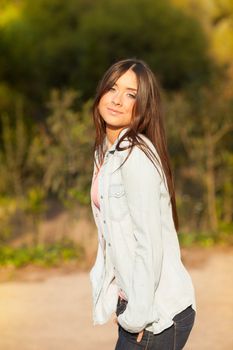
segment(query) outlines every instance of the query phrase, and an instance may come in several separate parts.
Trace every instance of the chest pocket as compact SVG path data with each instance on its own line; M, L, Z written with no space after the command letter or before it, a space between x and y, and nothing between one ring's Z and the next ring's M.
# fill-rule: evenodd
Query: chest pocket
M125 192L123 185L124 184L111 184L109 188L109 202L110 216L112 220L120 220L128 213L128 209L126 197Z

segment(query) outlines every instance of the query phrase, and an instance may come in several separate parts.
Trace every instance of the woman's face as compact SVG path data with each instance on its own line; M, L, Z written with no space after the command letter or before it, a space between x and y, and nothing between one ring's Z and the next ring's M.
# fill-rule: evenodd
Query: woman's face
M106 126L110 128L121 128L125 127L129 125L132 117L132 113L135 102L138 87L136 74L130 69L124 73L116 82L101 98L98 106L100 115L104 120L106 122Z

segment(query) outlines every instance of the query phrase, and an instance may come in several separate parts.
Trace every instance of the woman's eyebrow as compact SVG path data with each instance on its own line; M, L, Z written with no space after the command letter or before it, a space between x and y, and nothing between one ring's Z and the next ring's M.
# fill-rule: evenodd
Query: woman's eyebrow
M136 91L137 93L137 89L135 88L130 87L126 87L126 90ZM118 88L118 84L117 83L113 84L116 85Z
M125 89L129 90L138 92L137 91L137 89L128 87Z

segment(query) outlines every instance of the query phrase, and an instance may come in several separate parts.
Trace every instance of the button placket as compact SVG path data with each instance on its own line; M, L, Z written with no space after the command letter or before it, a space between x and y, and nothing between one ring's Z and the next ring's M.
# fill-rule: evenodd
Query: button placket
M102 192L103 187L102 182L104 181L103 176L104 172L102 171L104 170L102 167L101 171L102 170L99 176L99 188L100 198L100 202L101 210L100 208L101 214L101 218L103 225L103 231L102 236L105 240L106 243L109 248L111 248L111 244L109 241L109 237L106 232L107 226L106 228L107 223L104 212L103 207L104 201L103 190ZM109 156L109 153L106 153L104 163L106 163ZM107 241L106 239L107 237Z

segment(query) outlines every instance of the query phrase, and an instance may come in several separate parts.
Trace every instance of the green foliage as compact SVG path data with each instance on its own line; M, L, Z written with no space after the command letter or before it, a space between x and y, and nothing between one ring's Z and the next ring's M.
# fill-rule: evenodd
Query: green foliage
M218 234L214 234L210 232L183 232L178 234L178 238L181 245L181 246L185 247L198 246L206 248L211 247L217 245L232 245L233 243L233 234L232 236L233 228L231 224L230 232L226 233L225 228L223 232L219 232Z
M2 149L0 148L1 173L0 180L0 216L1 220L0 235L0 241L4 243L26 232L33 232L34 243L35 247L40 241L40 225L46 211L46 201L52 195L61 200L69 208L78 202L84 205L88 205L90 200L89 193L93 160L91 156L92 152L94 132L90 111L90 102L85 103L82 108L78 108L78 94L72 90L61 92L53 90L48 105L50 113L45 126L38 125L38 129L29 127L23 114L22 104L15 112L15 122L7 114L2 115L0 139L2 143Z
M18 197L0 196L0 218L1 222L0 231L0 243L5 244L14 238L19 236L24 233L28 231L32 231L35 245L39 242L39 226L46 208L44 193L42 190L37 187L30 189L24 196Z
M219 0L212 6L210 2L197 1L193 12L193 1L115 0L43 0L33 1L29 0L13 1L5 0L1 2L0 25L0 160L1 167L0 186L0 242L4 244L23 233L34 231L34 246L38 248L40 224L47 210L46 203L49 198L59 199L69 209L78 202L82 205L89 204L90 179L92 174L94 129L90 112L91 102L88 98L94 95L97 82L109 65L120 58L133 57L145 59L155 72L163 86L167 112L168 143L175 172L178 205L182 230L186 232L210 232L206 234L195 234L182 238L187 243L209 245L225 240L230 243L232 235L232 205L233 191L232 170L233 160L232 155L231 118L233 110L233 70L230 71L231 59L232 7L229 0ZM221 76L221 67L216 67L217 56L229 65L229 73ZM227 38L221 28L227 24ZM223 48L229 47L222 57Z
M104 0L96 2L95 6L81 18L80 33L85 40L81 41L82 46L83 58L80 62L81 70L80 69L81 77L85 85L84 87L90 94L93 89L89 81L95 81L99 79L105 69L113 62L119 59L127 57L136 57L145 59L160 78L164 87L173 89L179 87L192 80L202 80L206 78L208 70L208 61L205 54L207 43L200 27L196 21L190 16L185 15L182 11L174 7L167 1L157 1L149 0L145 1L137 0L133 1L133 7L131 1L115 0L109 1Z
M173 89L182 86L190 80L204 80L208 74L209 63L206 53L207 44L202 29L196 20L179 9L171 5L169 1L139 0L101 0L97 1L75 0L41 0L35 1L23 0L21 6L14 4L19 9L18 15L6 24L0 33L0 49L2 42L3 60L0 72L0 80L7 80L11 86L22 92L37 104L37 108L41 109L41 104L51 88L72 87L81 91L83 97L88 98L93 96L97 82L107 67L114 61L123 57L135 56L145 59L157 73L165 87Z
M35 147L39 141L36 137L35 127L30 125L26 120L24 113L23 103L21 99L18 99L14 111L14 118L4 112L0 117L0 160L1 166L0 189L0 193L6 195L12 195L19 197L23 195L33 181L32 177L37 178L38 174L34 171L37 158L42 148Z
M58 266L66 261L75 260L80 263L84 259L85 255L84 249L81 245L75 244L72 240L64 239L47 245L41 244L34 246L23 246L16 248L9 246L4 246L4 245L0 247L0 266L7 266L12 265L16 267L21 267L30 264L47 267Z
M233 0L210 0L206 1L200 0L170 0L174 3L198 19L207 33L212 59L213 59L224 65L227 64L232 64L233 50Z
M34 234L34 245L37 245L39 241L39 225L42 218L42 216L46 209L45 200L45 190L41 188L37 187L36 187L29 190L25 199L24 210L27 215L27 217L31 218Z
M2 180L6 182L1 185L11 191L16 195L22 194L22 183L23 169L25 158L27 151L27 135L21 115L20 114L16 120L16 125L11 127L10 122L8 115L2 115L2 129L3 151L0 155L1 163L3 166L3 175ZM7 187L4 186L7 184ZM11 176L8 175L11 174Z
M44 191L40 188L33 188L31 189L30 189L26 198L25 210L33 215L39 215L44 212L45 208L44 202L45 196L45 195Z
M232 139L229 134L233 129L233 124L231 118L233 111L233 88L230 77L226 74L213 76L213 80L208 85L197 88L196 86L184 93L177 93L167 99L167 129L169 130L170 142L172 145L174 139L175 149L180 151L182 155L179 159L177 173L178 185L186 198L192 198L192 203L186 203L185 209L182 214L187 212L187 216L182 215L182 220L189 222L189 226L194 221L193 229L198 229L202 226L207 230L218 233L220 221L232 221L232 182ZM193 204L191 208L189 204Z
M12 218L16 210L17 204L16 205L16 200L17 199L3 196L5 197L0 196L0 223L1 221L0 230L0 245L4 242L9 240L12 236L11 218Z
M49 112L50 113L47 119L46 126L35 129L29 128L23 116L22 108L15 111L15 116L16 122L12 123L8 115L2 115L1 121L2 129L0 136L2 140L2 150L0 147L1 174L0 181L0 194L5 195L13 195L19 197L23 197L28 196L26 200L27 204L25 208L27 212L36 214L37 210L41 211L41 206L43 201L49 193L53 193L63 200L69 198L79 199L82 204L88 203L88 189L90 182L92 164L93 160L90 156L92 152L94 132L90 110L91 100L82 105L82 109L78 108L78 94L72 90L68 90L63 93L57 90L53 90L48 104Z
M44 175L43 184L45 189L51 191L56 194L62 199L73 198L78 199L82 205L87 203L86 197L89 189L93 160L91 156L92 152L94 132L92 124L92 120L90 111L91 101L83 105L81 110L77 110L75 106L77 102L77 93L72 90L66 91L63 93L53 90L48 105L50 109L50 114L47 120L48 134L48 145L45 151L44 164L43 166L45 171Z
M47 98L48 91L55 86L59 88L63 86L68 86L72 85L76 87L77 81L73 79L74 73L77 69L80 54L78 33L80 17L86 6L86 0L71 0L67 2L60 0L39 0L35 2L28 0L22 0L20 5L15 3L15 7L20 7L19 15L7 24L2 31L2 44L4 52L6 69L3 73L3 77L7 76L8 81L10 81L11 85L22 91L34 101L38 104L42 102L42 98ZM9 72L7 68L9 64L11 68ZM75 76L77 80L77 74Z

